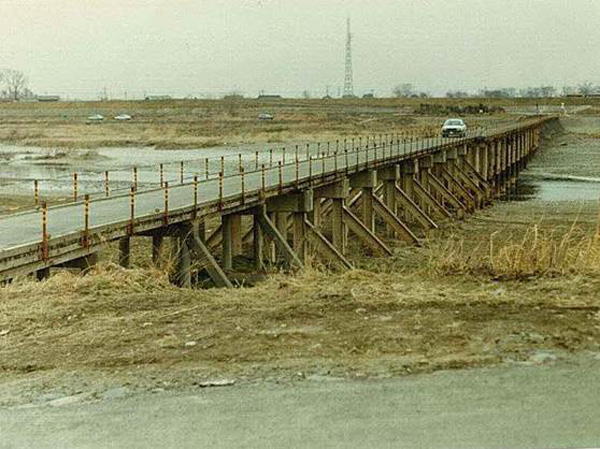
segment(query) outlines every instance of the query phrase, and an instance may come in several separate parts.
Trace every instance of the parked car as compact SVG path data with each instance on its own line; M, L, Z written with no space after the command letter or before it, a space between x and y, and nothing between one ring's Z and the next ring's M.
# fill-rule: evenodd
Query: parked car
M100 114L93 114L95 115L88 116L86 122L88 124L95 123L99 123L103 121L104 120L104 116Z
M273 120L274 118L275 117L271 114L265 113L261 113L258 115L258 119L261 120Z
M120 114L116 116L115 115L114 119L120 121L127 121L132 119L132 116L131 116L127 114Z
M467 127L465 123L462 119L456 119L452 118L454 119L449 119L445 121L442 127L442 137L466 137Z

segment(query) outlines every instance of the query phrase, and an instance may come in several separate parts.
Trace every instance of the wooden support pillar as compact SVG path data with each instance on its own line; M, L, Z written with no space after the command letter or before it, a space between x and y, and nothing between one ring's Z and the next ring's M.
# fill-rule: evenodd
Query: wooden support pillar
M243 254L242 237L243 237L242 230L242 215L238 214L231 215L230 221L231 223L231 239L232 237L231 248L232 256L234 257L239 256Z
M307 219L307 214L314 211L314 196L312 190L307 190L300 192L296 192L272 198L267 201L267 210L274 213L278 217L285 217L285 225L282 223L275 225L283 238L288 232L288 219L291 213L292 219L293 243L292 248L301 261L305 262L307 253L307 245L306 228L305 223Z
M292 212L293 230L293 250L298 256L302 262L305 262L307 257L307 243L305 222L306 220L306 213L302 212Z
M315 205L318 201L318 198L328 198L332 203L330 215L331 219L332 241L334 245L340 253L345 254L346 233L345 229L344 216L345 201L350 189L350 184L348 179L344 179L336 183L319 189L314 192L315 199Z
M254 265L255 269L260 270L264 269L264 239L262 229L261 229L257 214L253 214L253 253Z
M321 227L322 222L323 204L321 200L321 198L317 198L314 203L313 211L309 213L309 218L311 222L312 222L316 229L320 229Z
M222 215L222 264L225 271L233 269L233 237L232 233L233 229L232 219L232 215Z
M388 210L389 210L396 216L398 212L396 200L396 186L401 177L400 165L394 165L394 166L378 171L377 178L383 181L383 200ZM386 232L387 236L392 237L396 236L395 227L390 223L386 223Z
M339 250L344 255L346 251L345 242L345 232L343 216L344 202L346 201L342 198L333 198L332 201L331 222L332 236L332 240L335 247L339 249Z
M131 260L130 253L131 247L130 249L131 238L128 236L120 239L119 242L118 261L121 266L125 268L129 268Z
M363 222L368 229L374 232L375 228L374 214L373 212L374 208L373 201L374 191L377 187L378 180L377 179L377 172L374 170L369 170L353 175L350 179L350 183L351 187L360 189L361 209L361 216Z
M477 171L479 171L483 178L487 181L488 179L489 161L488 157L489 153L489 144L483 144L479 147L480 157L480 165L481 169Z
M152 260L155 265L159 264L164 244L164 237L161 235L152 235Z
M189 226L182 226L180 234L177 238L177 248L178 246L175 280L176 285L182 288L191 288L191 271L190 273L191 261L190 252L188 244L188 234L192 232Z
M285 212L277 212L273 214L274 219L274 223L284 240L288 241L288 223L289 213Z

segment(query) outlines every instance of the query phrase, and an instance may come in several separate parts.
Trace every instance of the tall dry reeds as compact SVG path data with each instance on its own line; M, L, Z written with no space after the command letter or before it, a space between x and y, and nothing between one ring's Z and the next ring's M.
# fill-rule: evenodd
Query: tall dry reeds
M436 274L479 274L506 277L524 277L536 275L593 274L600 274L600 232L584 232L575 222L566 232L555 229L545 229L536 224L526 229L520 236L513 235L500 239L497 232L490 235L488 240L475 245L471 244L463 238L457 239L451 238L440 244L432 244L429 248L429 271Z

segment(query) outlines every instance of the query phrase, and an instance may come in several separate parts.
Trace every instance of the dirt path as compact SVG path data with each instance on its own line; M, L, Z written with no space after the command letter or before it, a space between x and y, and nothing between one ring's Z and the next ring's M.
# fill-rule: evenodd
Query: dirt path
M599 353L573 359L561 365L521 366L448 372L398 379L371 381L348 381L320 378L300 382L245 384L219 388L191 389L177 393L163 392L133 396L125 389L107 391L104 398L88 403L83 395L58 398L40 406L0 409L0 449L87 448L232 448L367 448L508 448L560 448L597 447L600 443L600 391L597 380L600 358Z

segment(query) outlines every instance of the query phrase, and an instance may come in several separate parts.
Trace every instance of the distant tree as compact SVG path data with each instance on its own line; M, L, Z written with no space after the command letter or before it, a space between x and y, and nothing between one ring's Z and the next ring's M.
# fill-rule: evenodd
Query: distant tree
M405 98L412 97L416 94L413 85L409 83L406 83L398 85L393 89L393 95L397 98Z
M516 88L501 88L503 89L487 90L487 89L480 91L480 96L488 98L511 98L516 96Z
M306 99L310 99L311 97L310 92L308 90L304 90L302 93L302 98Z
M578 88L579 93L585 96L591 95L592 94L596 91L596 87L591 82L587 81L579 85Z
M449 98L467 98L470 96L467 92L461 91L450 91L446 93L446 97Z
M2 71L1 80L6 89L6 96L10 98L15 100L19 100L22 96L28 86L28 82L27 78L23 72L16 70L10 69L6 69Z
M554 97L556 94L557 89L553 86L542 86L541 88L540 86L541 93L544 98Z

